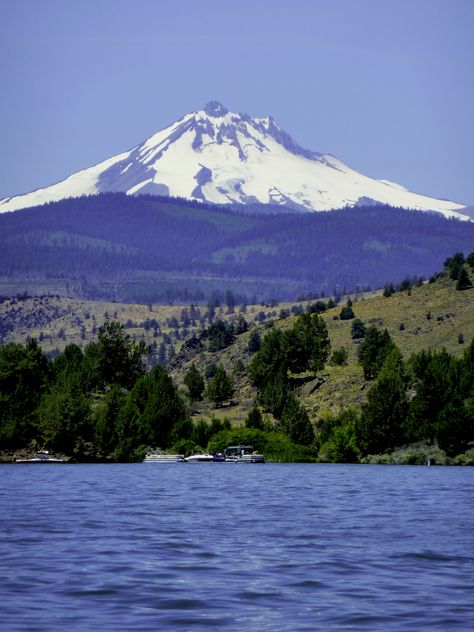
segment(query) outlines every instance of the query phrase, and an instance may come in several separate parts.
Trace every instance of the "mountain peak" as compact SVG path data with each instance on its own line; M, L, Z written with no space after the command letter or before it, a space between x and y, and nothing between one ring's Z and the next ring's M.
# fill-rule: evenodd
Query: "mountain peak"
M33 206L60 199L104 192L121 191L131 195L168 195L218 204L247 205L270 204L283 210L320 211L375 202L414 209L437 211L448 217L469 218L463 212L464 205L416 194L386 180L375 180L355 171L330 154L323 154L303 148L269 116L259 118L228 111L219 101L211 100L201 109L187 114L132 149L72 175L57 184L27 194L0 200L0 212Z
M214 100L208 102L204 107L204 111L207 115L212 116L217 118L225 116L229 112L219 101Z

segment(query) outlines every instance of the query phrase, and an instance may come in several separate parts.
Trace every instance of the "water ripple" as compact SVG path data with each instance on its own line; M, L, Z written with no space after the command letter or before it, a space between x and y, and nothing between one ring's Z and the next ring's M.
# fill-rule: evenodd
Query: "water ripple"
M473 531L474 511L471 495L474 469L364 466L285 465L241 468L219 467L155 467L140 464L109 466L89 465L28 469L0 465L0 501L4 509L0 526L0 558L3 562L0 589L0 618L3 631L57 630L220 630L343 630L468 630L474 618L474 540Z

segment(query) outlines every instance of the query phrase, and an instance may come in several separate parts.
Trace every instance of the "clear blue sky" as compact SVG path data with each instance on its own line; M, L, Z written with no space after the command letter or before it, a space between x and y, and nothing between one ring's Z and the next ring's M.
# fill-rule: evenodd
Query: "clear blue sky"
M418 192L474 205L474 0L0 0L0 197L25 192L57 181L72 173L132 147L176 119L216 98L229 109L257 116L272 115L303 147L332 154L369 176L393 180Z

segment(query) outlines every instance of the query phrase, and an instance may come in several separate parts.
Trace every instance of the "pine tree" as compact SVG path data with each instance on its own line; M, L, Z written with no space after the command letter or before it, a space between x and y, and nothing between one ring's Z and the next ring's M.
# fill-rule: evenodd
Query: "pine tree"
M263 431L263 427L264 427L262 414L257 406L253 406L249 412L246 418L245 423L246 428L255 428Z
M372 326L366 329L364 339L358 350L358 356L359 362L363 367L365 379L372 379L376 377L381 368L388 353L394 348L394 344L387 330L380 331L376 328Z
M196 401L201 400L205 385L204 386L204 381L201 375L193 363L190 368L185 375L183 380L188 389L188 393L191 400Z
M370 390L368 396L368 401L362 410L362 414L356 426L357 443L363 453L380 454L403 444L404 434L403 430L407 411L407 404L405 391L406 383L402 358L400 351L395 346L388 354L381 369L376 381Z
M218 408L222 406L224 402L229 400L232 396L234 392L232 382L226 371L222 366L218 366L214 375L208 384L206 391L206 394L209 400Z
M457 277L456 290L464 290L472 288L472 283L470 279L469 275L464 265L460 269Z
M314 430L306 411L301 405L293 393L287 399L281 417L280 425L283 430L294 443L305 445L310 445L314 439Z

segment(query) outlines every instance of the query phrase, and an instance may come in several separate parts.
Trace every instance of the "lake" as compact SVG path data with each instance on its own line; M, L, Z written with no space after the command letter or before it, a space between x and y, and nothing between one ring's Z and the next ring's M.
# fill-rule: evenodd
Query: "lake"
M1 533L0 626L4 631L23 630L248 630L472 630L474 625L474 468L359 465L290 464L144 463L108 465L0 465Z

